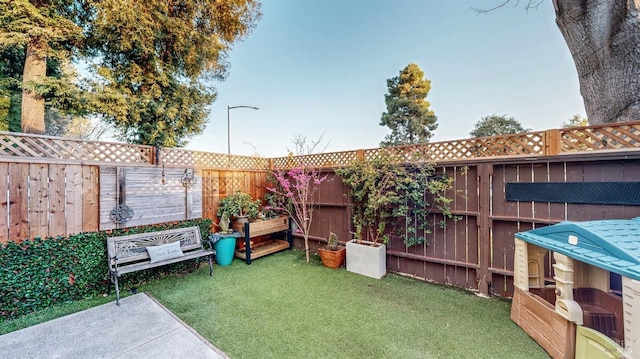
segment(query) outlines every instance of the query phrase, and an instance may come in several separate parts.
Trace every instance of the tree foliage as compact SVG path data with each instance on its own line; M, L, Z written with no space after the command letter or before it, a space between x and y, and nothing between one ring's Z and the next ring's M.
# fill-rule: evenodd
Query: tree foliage
M183 1L176 3L156 0L146 1L95 0L89 2L93 7L95 20L88 25L87 40L89 53L99 58L99 63L94 66L94 73L100 78L100 82L93 84L101 90L96 102L102 116L120 130L123 139L133 143L157 145L171 147L184 145L186 139L202 132L208 113L207 107L215 98L214 88L205 85L206 81L224 79L228 65L226 58L231 45L248 34L259 17L259 5L256 0L207 1Z
M589 125L588 120L586 117L582 117L578 114L574 114L569 120L569 121L562 124L563 129L564 128L579 127L587 126Z
M184 0L175 2L132 0L70 0L54 1L0 0L0 52L15 51L13 64L20 64L15 77L0 73L0 82L8 78L15 89L9 91L7 86L0 87L0 115L7 119L13 104L10 94L22 90L21 110L23 131L44 132L45 113L44 106L55 108L60 114L69 109L76 110L67 115L98 114L120 132L120 137L128 142L166 146L182 146L188 138L202 132L208 112L207 107L216 97L210 81L224 79L228 68L227 55L231 45L244 37L252 30L260 16L258 0ZM69 65L80 59L91 65L91 81L80 82L73 75ZM59 76L53 76L46 67L56 62Z
M54 75L50 70L60 70L71 58L82 37L81 27L76 24L78 2L73 0L49 1L0 0L0 51L12 61L20 66L19 71L14 71L14 75L20 73L19 88L22 93L20 113L23 132L43 133L45 128L44 124L45 100L70 98L79 95L71 80L64 76L62 71L56 71ZM17 76L9 76L15 80ZM59 106L62 110L65 106Z
M458 220L453 214L449 205L453 199L447 197L447 191L451 190L452 178L437 174L434 165L421 155L416 153L413 161L407 163L403 152L388 148L384 148L374 157L370 159L361 158L350 165L334 170L346 186L352 203L354 238L358 241L367 240L376 243L388 243L392 236L402 237L405 245L410 246L426 242L426 235L430 233L434 225L432 211L437 210L444 217L439 225L444 227L447 219Z
M0 49L0 130L5 131L20 132L22 128L21 123L23 87L33 85L44 101L44 111L45 135L61 135L65 132L62 126L65 122L60 122L56 119L76 117L82 116L85 112L86 106L83 102L83 95L81 91L74 83L73 69L70 65L66 65L56 58L52 56L46 60L46 78L34 85L34 83L26 86L23 82L23 69L25 61L25 51L24 47L13 45ZM54 125L57 129L50 131L50 125Z
M469 133L473 137L485 137L501 135L521 133L530 131L530 129L524 127L513 117L507 117L507 115L494 115L486 116L474 124L475 128Z
M380 144L381 147L423 143L427 143L432 136L434 131L437 127L437 118L430 108L429 102L425 100L430 90L431 82L424 77L424 73L417 64L412 63L406 66L397 76L387 80L388 94L384 94L387 112L382 114L380 125L389 127L391 131Z

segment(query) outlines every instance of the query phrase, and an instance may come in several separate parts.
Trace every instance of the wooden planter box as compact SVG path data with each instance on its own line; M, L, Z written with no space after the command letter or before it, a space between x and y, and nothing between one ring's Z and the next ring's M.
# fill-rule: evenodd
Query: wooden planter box
M252 222L248 222L248 229L250 234L250 238L272 233L288 230L289 228L289 218L286 216L281 216L276 218L267 220L260 220ZM234 221L232 224L232 229L241 233L244 235L245 233L245 223L241 223Z
M289 217L285 216L281 216L277 218L268 220L260 220L252 222L244 223L233 222L232 226L233 230L241 233L244 238L244 247L239 248L235 252L236 257L246 260L246 264L250 264L252 259L257 258L286 249L291 248L292 239L289 230ZM286 236L287 240L281 240L277 239L260 242L254 244L251 238L279 232L284 232L288 232Z

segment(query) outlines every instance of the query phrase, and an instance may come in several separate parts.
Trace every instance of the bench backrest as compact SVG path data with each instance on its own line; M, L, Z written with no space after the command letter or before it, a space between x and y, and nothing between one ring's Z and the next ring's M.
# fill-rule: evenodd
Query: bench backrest
M109 259L109 265L112 269L116 263L119 265L134 262L149 260L149 256L146 247L158 245L180 241L180 245L183 252L199 249L203 249L200 228L196 226L173 229L144 233L107 238L107 248Z

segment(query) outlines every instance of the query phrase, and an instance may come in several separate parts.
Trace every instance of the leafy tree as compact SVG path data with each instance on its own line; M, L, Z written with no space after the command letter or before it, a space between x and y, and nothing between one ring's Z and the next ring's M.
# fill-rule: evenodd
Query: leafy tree
M437 128L437 118L430 108L429 102L425 100L430 90L430 81L424 78L424 74L418 65L412 63L403 69L398 76L387 80L388 94L384 94L387 111L382 114L380 125L389 127L391 131L380 144L381 147L423 143L427 143L432 136L432 132Z
M8 47L4 49L0 48L0 131L10 131L8 130L20 131L20 120L21 90L20 85L22 68L18 64L24 62L24 54L15 47Z
M475 124L475 129L469 133L473 137L485 137L501 135L521 133L530 131L530 129L525 128L513 117L507 117L507 115L494 115L496 114L484 117Z
M63 92L77 94L71 81L56 70L58 76L54 76L49 70L61 68L62 64L69 61L74 48L79 42L82 36L81 27L74 22L78 3L72 0L48 1L0 0L0 49L3 53L3 60L8 55L14 64L21 64L22 70L19 87L22 92L20 113L22 131L29 133L45 133L44 115L46 98L62 98L59 94ZM13 76L4 76L3 81L10 77L16 81L15 70ZM12 100L10 107L16 104ZM4 85L5 97L7 89Z
M172 147L186 144L185 139L201 133L204 127L208 112L207 107L216 97L214 89L204 85L205 81L225 78L227 67L227 52L232 44L247 35L260 17L258 0L218 1L214 0L170 2L155 0L151 1L89 0L94 10L92 23L88 25L88 48L100 61L93 69L100 81L92 84L101 90L95 101L100 114L121 133L121 137L128 142Z
M49 131L49 125L58 118L71 116L78 117L84 107L70 97L79 98L80 92L71 82L73 81L72 70L71 66L65 66L58 60L50 57L46 62L46 70L47 78L38 84L42 94L42 98L45 102L44 114L45 134L61 134L61 124L57 125L58 129L53 132ZM17 46L8 46L0 51L0 131L22 132L21 119L23 93L22 89L23 67L25 60L25 53L24 48Z
M640 119L640 53L636 50L640 48L640 1L582 0L554 0L553 4L556 16L556 23L565 40L575 63L588 120L591 125L618 122L634 121ZM487 10L474 9L482 13L507 5L511 0L496 0L497 6ZM527 9L536 7L544 0L528 0L525 5Z
M214 89L206 84L215 79L224 79L227 67L227 52L231 45L248 34L260 16L258 0L216 0L168 2L164 1L76 0L44 1L0 0L0 50L15 49L23 58L18 89L22 91L21 112L23 132L43 133L45 129L45 103L61 112L46 117L59 119L63 110L75 109L63 116L96 113L120 131L121 137L129 142L167 146L185 145L185 139L202 132L208 112L206 106L215 99ZM72 62L81 58L92 65L93 79L79 86L69 70ZM0 91L0 114L7 118L14 103L3 87L4 92ZM46 67L55 63L59 76L51 76Z
M563 123L562 126L563 128L578 127L587 126L589 125L588 120L587 118L580 117L580 115L579 114L575 114L570 118L568 123Z

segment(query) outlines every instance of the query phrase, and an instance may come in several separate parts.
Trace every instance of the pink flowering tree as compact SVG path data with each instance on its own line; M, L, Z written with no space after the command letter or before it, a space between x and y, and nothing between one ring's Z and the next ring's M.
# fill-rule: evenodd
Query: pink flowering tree
M272 171L273 178L275 183L271 186L266 187L268 191L276 195L279 200L278 207L282 209L294 222L299 230L303 234L307 263L310 259L308 239L315 206L314 198L320 184L328 178L317 169L304 165L300 165L288 170L280 170Z

